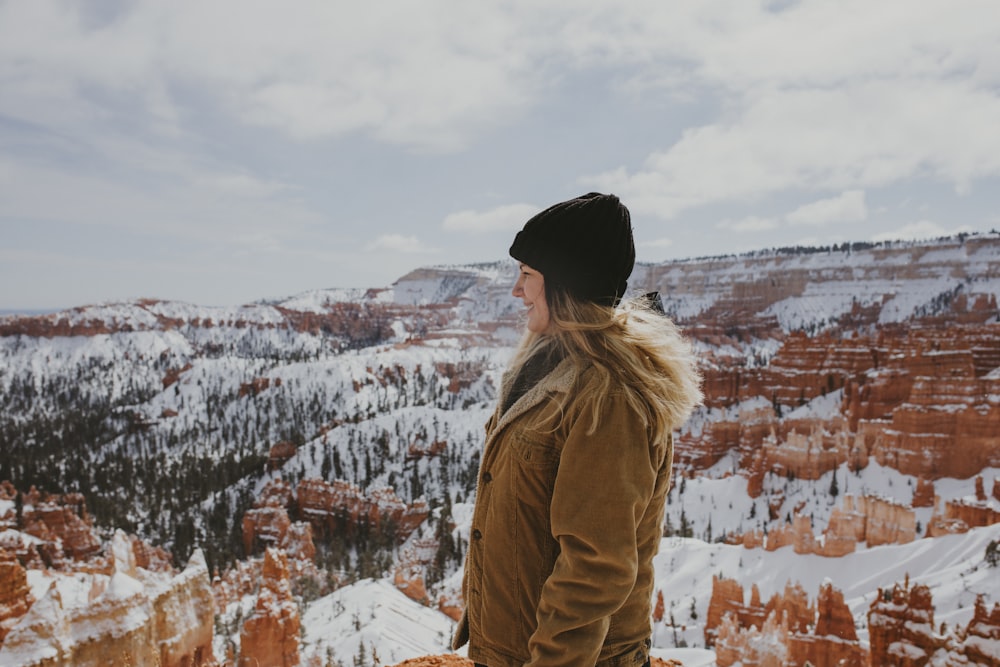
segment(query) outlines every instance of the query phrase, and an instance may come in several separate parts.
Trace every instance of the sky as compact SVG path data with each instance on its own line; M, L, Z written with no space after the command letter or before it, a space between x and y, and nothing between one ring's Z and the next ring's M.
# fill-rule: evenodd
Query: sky
M996 0L820 0L753 2L746 0L551 0L433 0L363 3L334 0L0 0L0 310L54 309L135 298L172 299L204 305L235 305L334 287L386 287L416 267L499 260L526 219L553 203L593 191L616 193L631 210L639 261L653 262L788 246L933 237L1000 228L1000 8Z

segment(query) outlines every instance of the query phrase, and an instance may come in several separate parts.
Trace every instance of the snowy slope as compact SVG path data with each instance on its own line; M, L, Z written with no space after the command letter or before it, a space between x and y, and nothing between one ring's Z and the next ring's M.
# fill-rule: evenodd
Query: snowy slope
M337 477L366 489L390 486L405 503L425 499L434 509L451 502L457 538L466 539L482 434L504 366L521 333L522 306L509 292L517 266L505 259L492 264L420 268L387 287L368 290L317 289L276 301L225 307L154 301L99 304L34 318L0 317L0 399L5 453L0 472L17 469L26 480L52 490L84 491L98 522L133 531L173 550L180 561L201 545L211 567L241 556L240 518L268 481ZM772 335L698 342L706 358L731 358L750 367L767 364L789 330L819 331L860 307L872 309L874 323L897 323L944 312L959 297L986 302L1000 298L1000 234L959 239L809 251L776 251L638 266L629 284L633 292L660 289L668 310L686 327L714 326L737 306L759 304L751 319L778 323ZM919 540L911 545L863 549L839 561L795 556L789 548L769 554L714 543L721 535L764 527L765 505L748 497L735 454L673 489L667 511L672 526L688 521L697 540L668 540L657 562L660 587L687 629L679 635L690 647L704 642L701 632L713 574L737 577L747 587L756 581L765 596L780 589L793 573L814 598L823 571L839 577L859 624L876 587L906 576L932 584L940 620L959 624L971 610L968 593L982 588L995 603L1000 593L977 565L994 532L979 529L960 539ZM305 652L351 664L361 645L378 651L381 663L443 649L452 621L399 595L384 579L363 579L303 606ZM782 517L798 505L822 527L837 502L827 491L835 474L842 494L875 495L909 503L916 480L873 464L856 474L843 467L811 483L768 474L764 482L765 494L783 493ZM685 430L699 434L713 422L770 404L760 396L723 410L700 410ZM828 418L839 412L842 394L836 390L788 413L784 418ZM947 500L972 496L973 480L936 480L936 492ZM269 448L282 440L295 443L297 452L277 470L266 469ZM449 443L444 456L411 459L407 449L439 440ZM429 592L432 598L456 593L457 563ZM657 628L657 649L673 647L673 629ZM432 537L434 528L428 521L414 537ZM917 520L926 527L931 509L918 509ZM984 470L987 488L1000 470ZM687 661L704 659L687 648Z
M821 584L828 580L844 593L863 644L867 643L867 611L879 588L888 588L907 579L930 587L936 609L934 622L964 627L971 618L976 595L983 594L987 600L1000 601L1000 575L982 562L987 543L1000 539L1000 524L963 534L860 550L839 559L797 555L790 546L772 552L682 538L665 538L655 562L657 590L662 591L668 608L664 622L654 625L654 656L683 660L686 667L713 665L712 652L695 648L704 646L704 626L714 575L741 581L748 602L751 585L757 584L763 600L783 591L787 583L800 584L814 603ZM349 665L363 644L366 655L378 654L384 666L416 656L447 653L454 624L448 617L406 598L387 582L366 580L345 588L312 603L303 616L303 654L338 659ZM676 632L668 623L671 611L678 628ZM689 648L677 648L675 641L684 642Z

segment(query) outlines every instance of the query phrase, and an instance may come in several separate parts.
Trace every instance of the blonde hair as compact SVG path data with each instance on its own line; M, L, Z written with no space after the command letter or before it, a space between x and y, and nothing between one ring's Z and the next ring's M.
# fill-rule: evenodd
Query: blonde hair
M642 420L655 442L660 441L685 422L702 399L701 380L691 345L672 321L652 309L649 300L643 297L626 300L615 309L592 302L579 300L562 290L546 289L546 299L550 316L550 326L544 334L526 333L511 363L512 370L518 371L529 358L547 348L567 358L579 368L592 367L585 386L577 387L562 399L559 411L564 415L570 401L581 401L580 409L591 416L590 433L596 429L605 401L612 389L621 388L628 404Z

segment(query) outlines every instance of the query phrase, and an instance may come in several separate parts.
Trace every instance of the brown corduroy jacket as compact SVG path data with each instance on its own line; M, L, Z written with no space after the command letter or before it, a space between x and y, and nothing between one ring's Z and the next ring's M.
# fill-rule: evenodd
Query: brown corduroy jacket
M497 412L488 423L463 582L466 607L452 645L456 649L468 642L470 659L490 667L587 665L639 667L648 657L651 633L650 617L654 580L652 561L660 542L664 502L669 486L673 441L651 442L646 429L619 391L610 392L595 432L589 433L592 418L582 410L586 401L570 400L560 426L552 431L550 419L558 409L555 395L572 391L585 395L589 373L564 360L504 413ZM499 406L511 386L510 373L504 379Z

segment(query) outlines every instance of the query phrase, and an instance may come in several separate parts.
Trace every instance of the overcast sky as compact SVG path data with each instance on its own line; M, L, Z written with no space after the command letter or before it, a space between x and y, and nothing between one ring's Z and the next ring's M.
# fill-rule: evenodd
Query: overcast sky
M497 260L506 256L512 236L531 215L550 204L593 190L616 193L631 208L640 262L721 254L780 246L927 237L1000 227L1000 2L955 0L681 1L512 0L372 2L327 0L0 0L0 309L56 308L138 297L176 299L204 305L232 305L328 287L384 287L418 266Z

